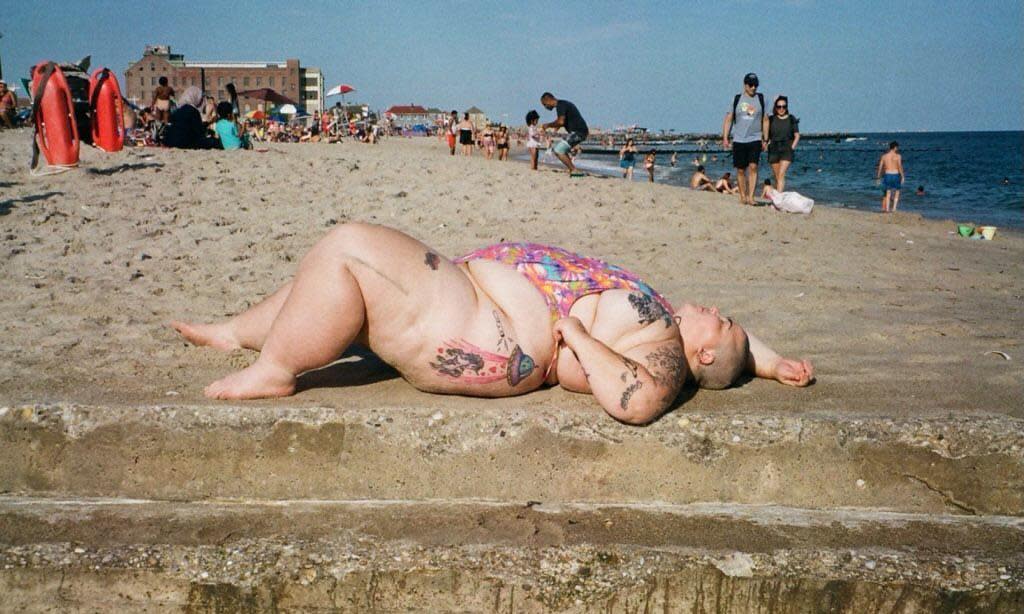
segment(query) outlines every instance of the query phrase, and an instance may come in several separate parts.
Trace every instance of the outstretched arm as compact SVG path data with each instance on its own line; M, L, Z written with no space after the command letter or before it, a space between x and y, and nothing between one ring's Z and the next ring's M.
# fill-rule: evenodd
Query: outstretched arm
M814 370L812 365L809 361L784 358L754 336L748 332L749 348L748 369L758 377L777 380L781 383L793 386L801 387L809 385L814 379Z
M576 317L561 318L554 326L556 341L561 341L575 354L588 380L592 393L608 414L622 422L635 425L648 423L665 411L675 398L683 382L684 361L681 347L677 339L638 345L623 354L619 354L590 335Z

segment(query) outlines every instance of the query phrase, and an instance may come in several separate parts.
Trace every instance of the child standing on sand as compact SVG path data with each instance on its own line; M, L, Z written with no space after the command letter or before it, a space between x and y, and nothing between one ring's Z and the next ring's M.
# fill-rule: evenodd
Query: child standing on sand
M894 141L889 144L889 150L881 156L876 173L876 182L881 181L884 188L882 200L882 212L890 211L889 207L890 197L892 197L892 211L896 210L898 205L901 186L904 179L904 171L898 142Z
M525 118L528 129L527 149L528 147L531 157L531 167L533 171L538 169L539 150L544 147L543 142L544 138L542 132L538 126L539 118L539 114L535 109L527 113Z

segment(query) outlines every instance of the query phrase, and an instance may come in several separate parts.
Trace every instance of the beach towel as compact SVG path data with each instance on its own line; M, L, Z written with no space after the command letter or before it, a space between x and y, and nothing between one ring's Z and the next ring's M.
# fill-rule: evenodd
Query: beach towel
M779 210L789 213L794 213L805 214L810 213L814 205L814 200L804 196L794 191L780 192L773 190L768 195L774 207Z

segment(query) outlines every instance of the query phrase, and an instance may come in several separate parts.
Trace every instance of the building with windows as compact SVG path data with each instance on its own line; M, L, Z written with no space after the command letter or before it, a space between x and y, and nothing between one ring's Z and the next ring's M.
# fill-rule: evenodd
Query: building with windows
M167 77L169 84L179 95L186 88L194 84L219 100L229 99L225 85L233 82L238 91L269 88L295 101L310 113L323 110L324 100L323 76L319 68L302 67L296 58L280 62L187 62L182 54L173 54L169 45L147 45L141 59L129 65L124 76L124 92L127 99L140 106L149 106L161 76ZM242 113L260 108L261 101L240 97L239 103Z
M418 124L422 124L428 126L433 125L435 117L430 114L427 109L419 105L411 104L409 105L395 105L385 111L385 114L393 119L395 127L408 128Z

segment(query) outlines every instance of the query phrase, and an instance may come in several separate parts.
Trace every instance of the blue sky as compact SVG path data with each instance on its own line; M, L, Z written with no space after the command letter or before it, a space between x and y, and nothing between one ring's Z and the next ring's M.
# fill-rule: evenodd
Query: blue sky
M190 60L279 60L292 57L323 69L328 83L349 82L359 90L352 98L379 108L408 103L460 109L477 104L494 119L521 123L526 110L541 109L538 98L545 89L576 103L591 125L639 124L654 129L717 131L745 72L756 71L767 96L786 93L804 131L969 130L1022 129L1024 88L1024 13L1021 0L824 2L819 0L626 2L321 2L317 1L191 2L24 0L7 4L1 24L0 54L6 80L26 75L30 66L41 59L74 60L91 52L94 66L107 65L121 73L151 43L167 44ZM116 24L107 32L100 24Z

